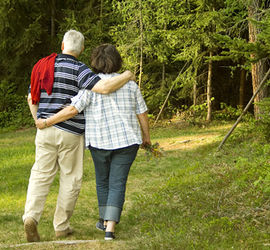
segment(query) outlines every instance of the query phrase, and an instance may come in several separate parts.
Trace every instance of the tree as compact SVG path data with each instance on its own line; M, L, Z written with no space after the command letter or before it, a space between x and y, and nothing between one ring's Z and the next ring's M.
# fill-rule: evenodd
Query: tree
M202 71L208 63L208 77L206 85L207 93L206 92L207 99L206 101L208 109L206 120L211 121L212 103L212 75L213 63L212 59L214 52L218 52L218 48L216 45L215 34L224 31L223 24L223 18L220 11L223 6L223 1L215 1L195 0L193 1L188 1L189 4L185 6L185 14L182 15L182 24L176 31L179 38L182 44L182 48L180 53L175 57L179 60L188 60L192 61L190 71L194 72L191 81L186 81L185 85L189 85L193 84L193 92L197 91L197 70ZM193 93L193 103L197 103L195 99L196 93Z
M33 1L27 0L9 1L0 1L0 34L1 38L0 47L0 53L1 57L0 66L0 77L16 85L14 92L24 95L27 91L32 67L39 59L53 52L61 53L61 41L65 32L69 29L75 28L85 34L86 40L86 49L87 55L83 55L82 59L89 62L90 49L106 40L111 40L106 29L101 24L104 16L108 17L108 6L111 10L109 3L102 9L103 13L102 18L100 14L100 1L93 0L89 1L83 0L77 1L65 0L52 0L48 1L42 0ZM110 22L111 18L105 18Z
M260 12L259 14L260 9L262 6L262 2L259 0L253 0L248 3L248 13L249 19L250 19L248 23L249 25L249 42L252 43L256 43L258 35L260 31L256 25L253 21L253 20L258 22L261 17ZM253 62L251 66L252 79L253 93L255 93L266 72L265 61L264 59L260 59L256 62ZM254 109L255 118L259 118L261 112L259 106L255 104L258 103L264 99L267 95L267 89L263 88L254 99L255 102ZM252 53L250 58L254 59L256 58L256 54Z
M45 56L54 51L58 51L59 46L58 39L52 36L55 32L56 26L54 22L55 18L54 15L55 11L52 0L48 6L47 1L41 0L35 1L23 0L13 1L1 1L0 6L0 11L1 15L0 22L0 34L1 38L0 49L1 58L0 65L1 70L0 75L1 79L5 79L9 82L15 83L15 91L21 94L25 94L28 88L31 69L34 64L40 57ZM61 4L59 0L59 5Z
M237 1L231 0L226 1L226 8L224 9L224 13L227 17L226 19L227 33L217 37L220 42L220 45L223 49L222 54L218 59L225 60L223 59L231 60L237 64L241 68L240 89L240 105L243 106L243 93L246 71L251 72L252 78L253 93L255 93L265 73L265 60L268 54L269 49L267 47L267 22L269 26L269 13L268 6L266 1L252 0L248 1L238 0ZM266 89L262 89L256 97L254 102L256 103L260 102L267 94ZM254 105L254 114L257 119L260 115L259 106Z
M242 109L244 108L244 101L245 91L246 75L246 70L242 68L241 70L240 68L240 80L239 95L239 108Z
M212 117L212 103L211 105L212 99L212 77L213 67L213 63L212 59L213 53L214 52L210 51L208 67L208 71L207 88L207 107L208 107L207 111L207 115L206 119L208 122L211 121Z
M126 0L121 2L117 1L113 1L114 10L114 14L118 16L118 22L112 27L110 33L114 41L119 45L119 49L124 58L124 66L127 68L135 68L133 72L138 73L139 79L139 84L150 109L156 113L163 102L167 93L169 86L166 86L167 81L175 77L180 66L174 66L180 64L174 62L173 54L173 49L170 48L170 44L174 43L176 38L172 32L177 24L177 16L179 1L173 0L166 1L160 0L134 1Z

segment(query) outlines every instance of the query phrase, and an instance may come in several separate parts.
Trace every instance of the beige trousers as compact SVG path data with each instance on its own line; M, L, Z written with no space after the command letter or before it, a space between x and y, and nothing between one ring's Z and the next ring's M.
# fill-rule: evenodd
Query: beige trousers
M36 146L36 153L35 162L32 168L29 182L25 207L25 211L23 217L24 221L27 217L31 217L39 222L50 187L58 171L60 172L59 187L58 199L53 222L55 231L63 231L69 227L69 220L72 214L80 191L82 179L83 171L84 135L79 136L54 127L50 127L42 130L37 130L36 138L35 142Z

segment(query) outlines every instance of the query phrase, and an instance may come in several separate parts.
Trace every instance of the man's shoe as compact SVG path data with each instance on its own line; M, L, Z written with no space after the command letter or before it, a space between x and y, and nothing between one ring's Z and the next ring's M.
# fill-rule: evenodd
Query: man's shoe
M96 227L98 230L105 231L106 229L106 227L104 225L104 220L100 218L98 222L96 223Z
M29 217L25 219L24 224L24 228L26 237L28 242L35 242L40 241L40 237L37 230L37 222L33 219L30 217Z
M115 238L114 232L105 232L105 238L103 239L108 240L114 240Z
M73 234L74 230L72 228L68 227L66 230L60 231L55 231L55 234L56 238L61 238L66 237L72 234Z

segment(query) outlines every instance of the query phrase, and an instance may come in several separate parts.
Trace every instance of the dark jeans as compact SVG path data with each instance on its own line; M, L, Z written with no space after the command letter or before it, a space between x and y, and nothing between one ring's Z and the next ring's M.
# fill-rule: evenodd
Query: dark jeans
M121 213L125 199L126 184L130 168L132 164L136 157L139 145L135 144L124 148L113 150L105 150L89 147L94 163L95 167L96 181L96 186L99 208L99 213L101 219L108 220L119 222L120 220Z

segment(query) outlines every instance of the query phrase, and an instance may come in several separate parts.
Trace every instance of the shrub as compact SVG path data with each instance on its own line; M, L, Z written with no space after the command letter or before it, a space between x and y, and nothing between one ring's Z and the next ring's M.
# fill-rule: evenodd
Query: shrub
M242 111L241 109L230 106L225 103L220 103L220 106L221 110L215 111L213 114L214 119L217 120L227 120L225 121L235 120L239 117Z
M260 113L260 118L258 122L258 125L261 130L261 133L264 138L269 142L270 140L270 99L269 97L264 99L259 103L258 104L260 107L261 115Z
M28 127L32 125L33 125L33 120L27 104L26 97L21 96L17 95L14 95L12 99L14 105L13 105L9 107L4 111L3 110L0 114L0 124L1 128L12 128L16 129L24 127Z
M22 96L20 95L14 94L15 90L14 84L11 84L6 81L1 81L0 84L0 126L2 129L5 128L12 128L16 129L24 127L28 127L33 124L33 120L30 112L28 106L26 96Z

